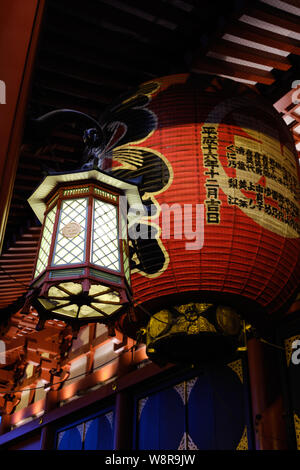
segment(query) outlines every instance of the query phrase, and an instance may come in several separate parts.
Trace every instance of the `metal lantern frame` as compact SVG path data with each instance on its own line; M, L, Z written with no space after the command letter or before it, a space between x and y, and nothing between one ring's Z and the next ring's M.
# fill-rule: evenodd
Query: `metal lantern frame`
M28 295L29 300L39 313L72 322L77 321L81 323L95 321L106 322L111 321L127 307L131 297L128 234L128 226L137 222L144 213L143 205L136 184L116 178L110 174L97 169L48 175L28 200L36 215L42 224L42 228L32 281ZM95 261L95 232L103 233L101 218L97 219L96 204L100 207L112 207L115 214L117 242L114 237L111 243L118 255L113 266L105 266L101 258ZM68 228L70 235L62 234L63 217L67 220L72 220L72 202L84 201L76 212L82 224L69 222ZM81 259L77 262L68 263L67 258L74 257L72 252L65 249L69 242L74 252L77 248L76 239L80 239L81 249ZM57 257L59 241L65 239L74 241L63 242L60 249L69 255L65 257ZM63 212L65 202L70 214L66 217ZM78 306L76 313L71 305ZM126 195L126 199L119 198Z

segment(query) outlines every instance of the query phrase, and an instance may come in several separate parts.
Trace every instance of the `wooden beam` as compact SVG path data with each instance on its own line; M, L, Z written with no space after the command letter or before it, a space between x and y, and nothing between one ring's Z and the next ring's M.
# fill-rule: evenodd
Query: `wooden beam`
M19 255L31 253L35 254L36 249L36 245L32 246L34 247L29 247L25 246L21 247L12 246L8 249L8 253L16 253Z
M0 279L7 277L5 270L10 267L11 268L18 266L17 261L6 264L2 263L0 265ZM22 266L33 269L33 263L28 261L24 262L23 260L22 265Z
M299 5L299 0L284 0L284 3L286 3L292 6L294 6L300 8Z
M4 293L2 295L1 293L1 298L5 298L5 296L18 295L22 289L24 292L26 289L25 285L23 288L22 284L19 284L13 281L12 280L11 284L4 289Z
M18 260L16 253L8 252L4 253L3 253L0 258L0 267L2 263L2 262L9 261L13 261L17 262ZM33 261L32 258L32 254L30 253L26 253L22 255L23 260L24 259L28 259ZM36 250L37 244L37 243L34 246ZM21 249L20 246L17 251ZM34 250L35 249L31 250L34 251Z
M238 21L234 21L233 23L229 25L226 29L226 33L234 35L241 38L284 51L295 54L300 55L300 46L299 41L290 37L282 35L269 31Z
M245 14L258 19L279 27L298 33L300 33L300 24L299 17L283 10L269 5L265 3L256 1L252 1L250 5L245 9Z
M0 285L1 293L0 298L1 296L0 301L2 301L8 293L12 290L17 293L20 296L26 291L28 290L28 287L31 281L32 271L27 273L24 277L14 277L16 276L15 272L10 279L10 277L1 277ZM21 274L21 272L18 273Z
M206 57L202 59L196 59L194 63L191 68L193 72L198 73L202 73L217 74L226 75L232 77L244 79L252 81L269 85L273 83L275 79L274 79L273 75L269 72L250 67L235 64L219 60Z
M17 300L15 299L26 292L26 288L21 286L18 286L20 287L16 289L11 292L8 290L6 290L6 292L2 294L1 295L1 303L3 300L7 301L8 299L12 299Z
M210 46L209 50L213 52L227 56L236 58L255 63L267 66L286 71L292 66L287 58L277 54L272 54L259 49L252 48L223 39Z
M95 2L86 2L83 9L81 0L65 0L64 3L56 2L51 4L51 10L54 11L57 17L66 16L65 28L67 29L68 25L68 17L80 18L80 20L100 29L105 20L105 28L113 32L117 31L122 34L125 41L128 37L133 37L136 42L147 42L156 45L162 44L164 48L168 46L171 51L177 50L182 52L184 49L184 42L178 36L175 31L167 29L163 26L151 21L137 17L127 12L122 11L112 5L106 5L101 2L101 9Z
M112 90L116 93L123 92L125 86L130 86L130 81L126 78L125 74L118 78L118 74L101 67L89 64L85 64L85 68L80 68L78 65L78 61L73 60L70 58L59 58L58 56L51 58L51 54L47 54L47 57L42 58L39 60L38 71L38 76L42 75L56 78L63 77L68 77L82 82L84 88L88 88L90 83L102 87L104 86Z
M17 289L16 289L19 293L19 290L23 288L25 291L26 289L25 285L28 285L29 283L29 279L27 278L16 278L16 281L8 280L0 280L0 289L7 293L9 288L13 285L17 286ZM1 293L1 297L2 299L2 295ZM17 280L18 282L18 283L16 282ZM23 286L24 283L24 288Z
M20 282L25 281L23 282L28 284L28 281L30 281L28 274L27 276L22 274L17 274L13 277ZM6 284L11 285L13 281L11 278L7 277L2 277L1 275L0 280L0 284Z
M30 266L26 267L21 265L23 264L19 263L14 266L8 266L4 268L5 270L5 271L9 272L9 274L13 275L14 272L16 272L20 271L25 273L26 272L31 273L32 271L31 267ZM0 270L1 272L1 268Z

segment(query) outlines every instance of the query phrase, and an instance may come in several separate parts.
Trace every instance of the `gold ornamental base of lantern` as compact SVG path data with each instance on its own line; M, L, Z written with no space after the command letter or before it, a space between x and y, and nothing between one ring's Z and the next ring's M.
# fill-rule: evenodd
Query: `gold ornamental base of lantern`
M244 332L244 323L235 310L230 307L206 303L188 303L161 310L154 314L149 321L145 332L146 340L146 349L148 357L153 361L161 365L168 363L179 363L198 364L230 359L243 344Z

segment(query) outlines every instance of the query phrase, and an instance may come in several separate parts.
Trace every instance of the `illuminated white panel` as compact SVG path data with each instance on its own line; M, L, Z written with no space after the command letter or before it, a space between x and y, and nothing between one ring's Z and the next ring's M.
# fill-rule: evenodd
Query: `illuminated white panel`
M48 214L45 221L44 226L42 238L37 262L34 278L36 278L46 267L48 263L48 259L50 251L53 229L55 218L57 207L54 207Z
M299 106L293 110L294 113L298 115L300 115L300 106Z
M86 226L88 199L86 198L64 200L62 203L56 241L54 253L53 266L65 265L81 263L84 261L85 249ZM74 236L72 236L72 232L69 236L67 228L73 225L77 224L78 229Z
M242 15L242 16L239 20L243 22L254 26L265 30L273 32L277 34L293 38L299 40L300 40L300 34L284 28L278 26L258 19L247 15Z
M27 407L29 403L30 391L29 389L26 390L21 392L21 399L17 406L16 406L15 410L16 412L22 409Z
M283 119L287 125L288 125L294 121L294 118L292 116L288 115L287 115L283 117Z
M287 3L283 1L279 0L261 0L262 2L282 10L286 12L288 12L297 16L300 16L300 4L299 2L299 7L294 6Z
M218 76L225 78L231 79L231 80L252 85L255 85L257 82L245 79L243 79L238 77L234 77L227 75L222 74L218 74Z
M93 366L95 370L95 368L99 368L111 360L115 359L116 355L114 349L114 345L113 341L110 341L105 344L104 345L99 347L95 350Z
M44 390L44 386L47 382L46 380L42 379L36 383L37 390L36 388L34 399L34 402L36 402L45 398L47 393L45 389Z
M73 352L75 351L84 345L88 344L89 340L89 326L87 326L85 327L80 329L79 333L78 331L78 336L77 338L73 340L71 351Z
M69 376L67 381L65 381L63 386L66 387L70 385L70 384L79 380L80 379L76 376L84 376L86 372L87 362L87 357L88 356L84 355L78 358L73 361L72 361L70 369L70 376Z
M300 134L300 125L296 126L293 130L295 132L299 134Z
M92 249L91 262L95 265L118 271L120 270L120 255L119 250L118 227L117 207L113 205L100 200L95 199L94 203Z
M287 57L290 53L286 51L283 51L279 49L275 48L259 43L241 38L237 36L229 34L227 34L227 33L223 35L223 39L225 39L229 41L249 47L262 50L268 52L280 55L284 57Z
M255 67L255 68L267 71L271 71L273 67L271 67L241 59L213 52L208 52L207 55L208 56L218 59L220 59L224 61L229 63L233 63L250 67Z

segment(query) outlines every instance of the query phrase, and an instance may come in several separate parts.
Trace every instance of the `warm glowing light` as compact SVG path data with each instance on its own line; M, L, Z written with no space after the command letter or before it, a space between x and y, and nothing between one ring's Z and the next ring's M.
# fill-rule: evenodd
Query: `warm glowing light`
M42 234L33 283L34 291L30 292L29 297L36 299L34 305L36 309L54 316L59 315L69 320L99 321L124 310L129 303L129 289L130 281L129 254L127 231L127 208L139 208L139 213L143 216L143 208L137 186L97 170L92 170L66 174L49 175L31 197L28 201L43 224ZM124 205L122 196L126 196Z

